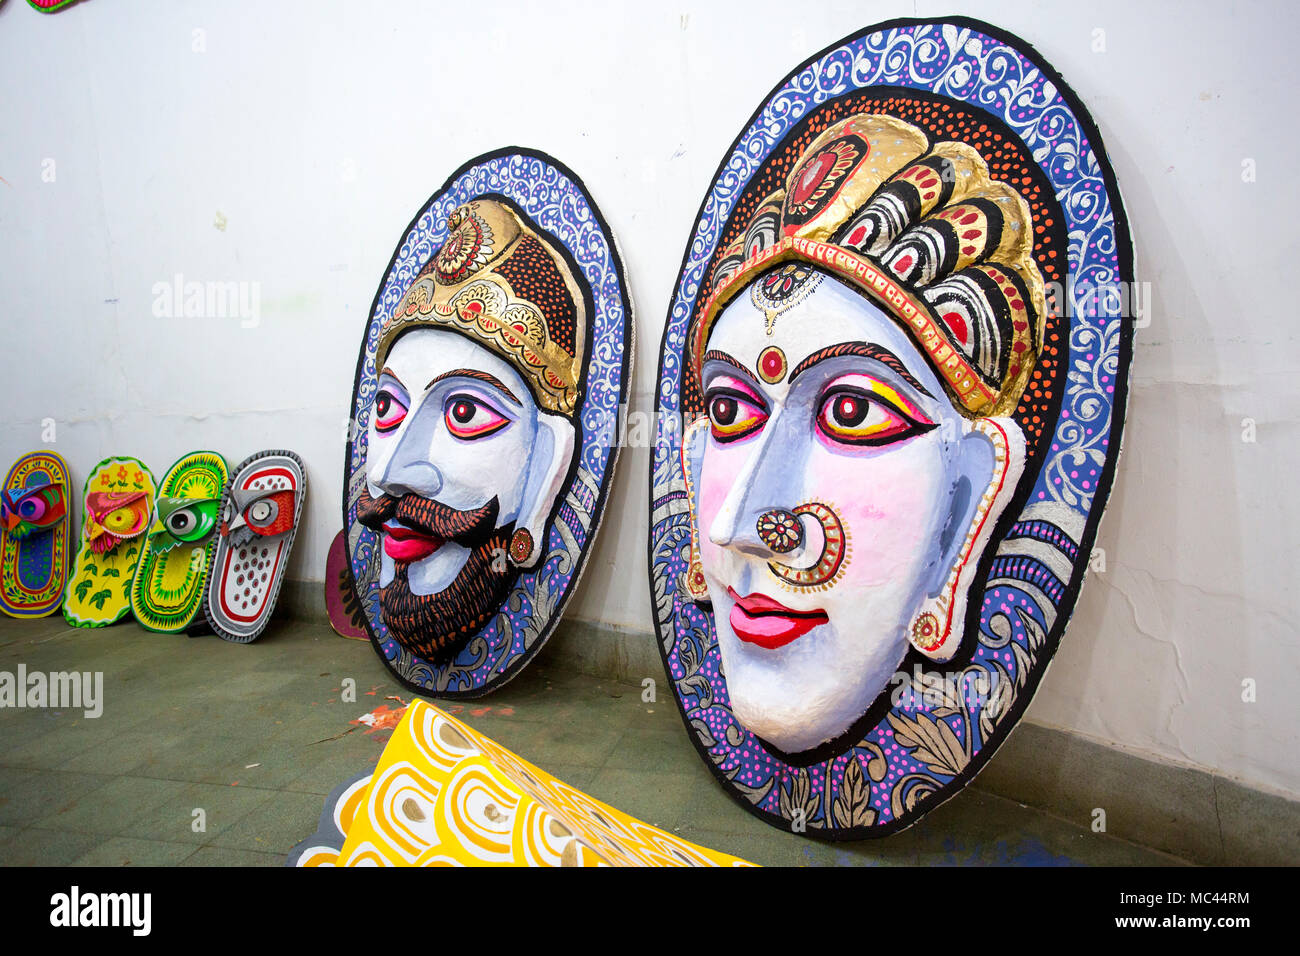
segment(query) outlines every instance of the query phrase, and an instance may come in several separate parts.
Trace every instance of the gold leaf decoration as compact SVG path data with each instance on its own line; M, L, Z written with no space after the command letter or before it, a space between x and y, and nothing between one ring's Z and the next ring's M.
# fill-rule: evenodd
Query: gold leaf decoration
M938 782L923 774L910 774L900 779L893 789L891 796L891 809L895 819L911 811L926 797L939 789Z
M836 824L842 827L861 827L873 825L877 814L870 806L871 787L867 784L860 762L855 756L850 756L837 792L833 805L833 813Z
M924 713L918 713L915 720L890 712L887 717L894 730L896 740L905 747L914 748L913 757L935 772L946 775L955 776L969 763L970 754L945 722L935 720Z
M999 721L1011 708L1015 699L1014 687L1011 678L1000 665L994 664L990 677L996 680L990 696L980 711L979 718L981 736L984 741L988 740Z
M864 741L861 748L870 753L871 758L867 766L867 773L871 780L878 783L884 779L888 769L888 762L883 750L878 743L868 741Z
M821 802L821 795L813 795L811 791L811 781L807 770L800 770L792 777L789 789L783 788L779 791L779 806L783 817L792 820L796 819L796 811L802 810L802 819L806 827L819 828L824 824L815 818Z

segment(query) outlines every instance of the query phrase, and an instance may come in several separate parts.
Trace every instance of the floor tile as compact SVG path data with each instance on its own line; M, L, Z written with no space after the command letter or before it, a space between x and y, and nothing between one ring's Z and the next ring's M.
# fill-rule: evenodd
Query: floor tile
M225 847L208 846L201 847L179 865L186 866L216 867L285 866L286 854L252 851L241 849Z
M381 706L396 708L411 700L366 644L339 639L325 627L277 619L260 641L243 647L214 638L151 634L132 622L100 631L67 628L61 621L0 622L0 669L103 671L104 714L97 719L55 710L0 710L0 865L281 865L289 848L314 833L327 793L375 764L392 732L370 730L352 722ZM915 827L885 839L830 844L769 826L734 800L699 759L665 683L657 684L658 700L644 701L642 686L590 678L542 658L486 700L442 700L443 709L560 779L621 810L694 842L765 865L812 866L974 865L1179 864L1180 860L998 796L970 789L938 808ZM1225 784L1219 797L1225 818L1233 820L1233 855L1246 856L1262 852L1249 835L1257 824L1245 797Z
M196 845L209 843L267 802L277 792L245 786L225 786L209 784L189 784L178 794L150 810L134 814L122 829L120 836L145 840Z
M39 818L34 825L44 829L117 835L135 818L176 797L184 788L184 784L175 781L161 780L139 777L115 777L103 785L67 802L55 811Z
M103 775L64 773L53 771L6 768L0 771L0 824L13 826L30 824L41 818L75 806L78 800L111 782L114 778Z
M171 866L179 864L195 852L196 847L192 845L119 837L115 837L96 846L74 861L72 865L109 867L128 866Z
M0 866L64 866L69 865L109 838L98 834L55 831L28 828L0 846Z
M690 775L666 774L651 770L636 770L606 767L598 770L586 786L586 791L593 797L629 815L661 828L669 828L682 822L681 794L688 791L694 780Z
M684 732L674 728L644 727L633 725L625 730L617 745L604 762L606 766L614 768L672 771L678 771L697 765L699 760L697 753Z
M292 847L313 833L321 811L322 801L318 794L276 792L253 812L245 816L228 829L214 837L211 842L214 847L273 853L279 854L283 861ZM304 820L313 820L313 826L304 828Z

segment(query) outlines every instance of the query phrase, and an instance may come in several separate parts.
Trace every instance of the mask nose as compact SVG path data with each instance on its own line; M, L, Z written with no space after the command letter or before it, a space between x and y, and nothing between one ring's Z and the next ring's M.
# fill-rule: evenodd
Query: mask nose
M376 474L372 471L371 482L391 496L398 497L408 494L413 494L426 498L434 498L442 489L444 481L441 471L427 458L429 444L419 440L420 433L419 429L411 429L400 437L396 446L388 460L377 463Z
M762 559L770 559L779 555L760 531L760 520L765 514L781 511L786 497L792 497L782 485L788 485L791 473L779 450L782 444L774 439L778 432L777 413L766 424L746 462L735 478L722 506L709 527L709 538L716 546L728 548Z

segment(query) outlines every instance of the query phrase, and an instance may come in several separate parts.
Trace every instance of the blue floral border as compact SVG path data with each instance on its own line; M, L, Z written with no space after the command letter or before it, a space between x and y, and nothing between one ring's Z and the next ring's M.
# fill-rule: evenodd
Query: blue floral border
M927 702L923 694L905 694L849 752L808 766L794 766L770 752L735 720L729 709L712 618L688 600L677 583L686 571L688 525L684 509L678 417L687 333L696 298L728 217L750 179L792 128L818 105L860 89L889 85L936 93L995 114L1021 137L1055 190L1066 221L1072 290L1131 281L1131 251L1118 195L1090 118L1056 74L1036 61L1026 44L973 20L942 22L899 21L848 39L800 68L768 99L720 167L690 241L668 317L656 394L659 427L652 465L650 576L662 650L685 722L713 771L743 804L770 822L785 826L797 817L814 837L837 839L882 835L907 825L968 782L1022 713L1057 644L1078 588L1117 458L1132 324L1122 318L1119 301L1092 301L1079 291L1071 319L1064 395L1049 450L1019 517L997 549L981 609L979 646L961 678L963 690L990 676L1005 688L994 709L981 698ZM1072 570L1061 578L1061 561Z
M555 160L534 151L507 150L474 159L446 183L412 222L385 275L368 321L353 392L351 433L344 477L344 518L350 565L375 646L386 663L412 688L446 697L479 695L508 681L542 645L558 620L569 589L580 574L612 474L617 448L611 437L627 387L626 341L631 332L632 318L621 261L608 228L578 179ZM375 358L380 326L446 237L446 218L457 206L486 193L505 195L569 251L591 289L594 307L585 393L578 412L582 429L577 468L549 530L544 560L536 569L521 573L500 612L453 660L437 666L403 651L388 635L378 610L377 535L356 523L354 488L361 476L367 452L369 419L377 382ZM561 522L573 538L570 543L559 530Z

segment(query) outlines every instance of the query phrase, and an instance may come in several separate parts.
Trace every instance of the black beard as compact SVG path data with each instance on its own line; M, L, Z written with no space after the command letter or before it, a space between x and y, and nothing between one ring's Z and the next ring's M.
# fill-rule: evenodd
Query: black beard
M400 498L384 495L373 499L364 488L356 508L359 522L382 533L383 523L393 517L422 533L453 541L471 550L464 566L447 588L433 594L421 595L412 592L408 575L411 562L397 561L394 580L380 590L380 608L389 634L400 646L436 665L452 659L497 612L516 579L518 571L508 562L508 550L515 523L494 529L500 503L495 497L480 509L461 511L411 493Z
M390 635L404 648L435 664L450 660L498 613L517 576L517 570L508 562L507 550L515 525L511 524L490 534L486 541L472 549L463 568L446 588L434 594L417 595L409 587L409 562L397 562L394 580L380 591L381 611Z

